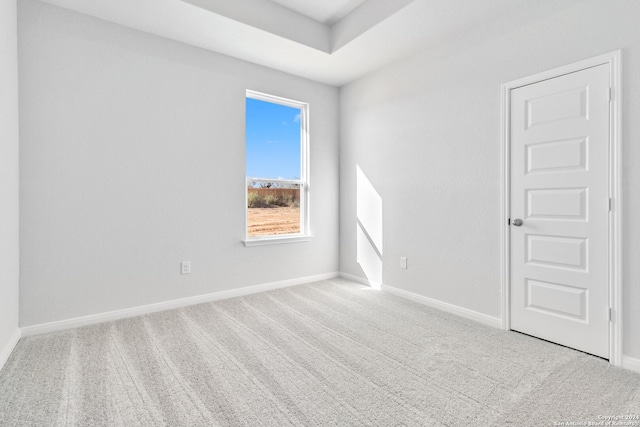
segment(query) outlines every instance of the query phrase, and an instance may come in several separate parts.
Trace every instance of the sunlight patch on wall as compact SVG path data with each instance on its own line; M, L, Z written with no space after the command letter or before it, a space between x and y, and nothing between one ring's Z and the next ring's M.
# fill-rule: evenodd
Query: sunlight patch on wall
M357 260L371 286L380 289L382 282L382 277L383 265L382 261L383 251L383 210L382 199L360 167L356 165L356 196L357 236Z

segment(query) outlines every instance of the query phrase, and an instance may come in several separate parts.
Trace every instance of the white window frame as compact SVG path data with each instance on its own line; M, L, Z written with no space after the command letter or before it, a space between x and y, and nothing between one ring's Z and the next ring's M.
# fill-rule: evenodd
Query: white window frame
M259 92L251 90L246 90L246 98L254 99L295 108L300 110L301 141L300 152L300 163L301 167L300 174L300 179L291 180L256 177L246 177L245 188L245 235L244 246L252 246L310 241L311 237L309 225L309 111L309 104L302 102ZM248 209L247 205L248 193L248 186L255 182L290 184L296 184L300 186L300 233L254 236L248 236Z

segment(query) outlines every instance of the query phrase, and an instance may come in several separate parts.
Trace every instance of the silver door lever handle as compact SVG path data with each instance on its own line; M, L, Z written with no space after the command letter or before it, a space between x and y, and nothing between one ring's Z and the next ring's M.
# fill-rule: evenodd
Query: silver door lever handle
M523 220L518 218L516 220L515 218L512 222L513 225L519 227L523 225Z

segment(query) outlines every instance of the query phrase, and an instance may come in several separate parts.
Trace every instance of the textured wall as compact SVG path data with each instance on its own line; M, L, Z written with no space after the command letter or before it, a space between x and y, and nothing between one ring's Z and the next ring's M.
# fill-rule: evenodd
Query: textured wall
M341 271L363 277L369 275L370 265L358 261L358 245L362 254L375 252L366 247L357 213L358 167L382 199L383 247L379 252L383 283L491 316L500 317L500 243L501 186L500 87L503 83L617 49L623 49L624 94L624 174L625 218L624 317L625 355L640 357L640 287L640 265L636 261L640 255L640 200L637 196L640 183L639 155L640 117L640 28L635 17L640 16L640 3L634 0L560 2L549 12L534 2L526 3L529 8L523 16L497 15L493 21L441 40L432 47L341 88ZM408 257L408 270L399 269L400 256ZM375 264L375 254L366 258Z
M18 167L18 86L16 0L0 0L0 355L18 330L19 260L19 213L18 204L19 200Z
M338 270L338 89L109 23L40 2L20 1L19 18L21 143L21 239L22 245L21 326L30 325L242 287L333 272ZM245 93L246 88L310 103L311 120L311 218L314 237L311 242L247 248L242 245L245 234ZM191 260L192 275L179 275L179 261Z

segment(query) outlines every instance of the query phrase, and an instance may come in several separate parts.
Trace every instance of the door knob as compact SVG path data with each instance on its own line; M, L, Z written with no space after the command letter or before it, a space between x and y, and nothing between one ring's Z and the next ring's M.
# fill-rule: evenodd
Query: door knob
M516 220L515 218L512 222L513 225L519 227L523 225L523 220L518 218Z

